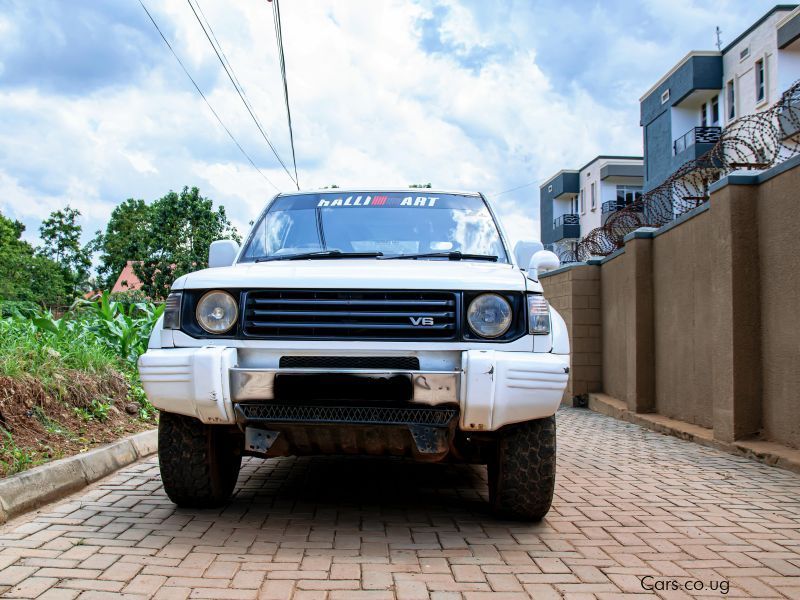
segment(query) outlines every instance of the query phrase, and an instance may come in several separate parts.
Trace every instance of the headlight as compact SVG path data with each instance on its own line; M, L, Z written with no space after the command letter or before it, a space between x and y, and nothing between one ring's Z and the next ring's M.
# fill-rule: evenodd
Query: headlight
M529 334L540 335L550 333L550 316L548 303L542 295L538 294L531 294L527 296L529 321Z
M164 314L163 312L163 329L180 329L180 318L182 299L182 292L171 292L166 299Z
M219 334L224 333L231 329L236 322L238 315L238 308L236 300L228 293L223 291L215 290L204 294L199 301L196 308L196 318L201 327L206 331L213 334Z
M512 322L512 308L509 302L498 294L488 293L477 297L470 303L467 313L467 318L470 328L478 335L485 338L497 338L507 332Z

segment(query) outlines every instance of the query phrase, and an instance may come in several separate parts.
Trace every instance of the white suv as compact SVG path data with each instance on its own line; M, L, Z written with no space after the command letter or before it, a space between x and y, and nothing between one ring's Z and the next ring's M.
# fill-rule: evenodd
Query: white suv
M569 345L565 322L544 298L537 273L557 268L559 259L535 242L518 243L513 256L485 198L481 194L406 190L304 192L278 195L269 203L241 249L231 240L211 244L208 269L182 276L173 284L166 308L139 363L142 384L151 402L160 409L159 456L163 483L168 496L180 506L209 507L225 503L234 489L243 455L263 457L323 454L356 454L406 456L425 461L453 461L488 465L490 501L499 514L538 521L549 511L555 483L556 413L569 375Z

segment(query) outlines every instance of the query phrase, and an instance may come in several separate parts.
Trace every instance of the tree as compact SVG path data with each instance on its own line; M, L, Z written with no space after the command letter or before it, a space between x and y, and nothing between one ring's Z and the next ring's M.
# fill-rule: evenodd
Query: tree
M77 210L67 206L62 210L58 210L51 213L48 219L44 220L40 228L40 237L45 245L37 251L38 255L49 259L58 264L64 272L65 279L71 282L73 288L76 292L87 279L91 262L89 249L81 246L80 240L82 229L77 220L81 213Z
M239 234L227 218L224 207L213 208L213 200L201 196L197 187L184 187L180 194L172 191L152 204L149 209L149 228L146 239L146 249L144 255L134 266L135 273L143 283L143 289L152 299L162 299L168 294L172 282L181 275L207 267L210 242L220 239L233 239L241 242Z
M128 261L140 261L146 258L149 245L151 209L144 200L129 198L114 209L106 228L105 233L98 231L92 243L93 250L100 252L98 271L98 282L101 287L111 288Z
M30 301L47 305L63 304L71 301L72 285L66 280L64 272L60 265L46 257L36 254L32 246L20 238L26 227L18 221L13 221L0 214L0 299Z

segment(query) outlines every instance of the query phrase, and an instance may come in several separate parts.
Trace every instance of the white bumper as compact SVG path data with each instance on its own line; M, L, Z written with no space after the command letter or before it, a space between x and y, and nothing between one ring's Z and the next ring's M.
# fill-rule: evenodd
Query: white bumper
M548 353L508 352L493 350L467 350L462 352L460 369L447 372L402 371L387 373L362 372L366 376L380 376L384 374L409 375L414 383L414 397L411 402L426 404L458 403L460 407L460 428L469 431L492 431L508 424L546 417L555 414L568 380L569 356ZM209 346L200 348L151 349L139 358L139 368L142 384L151 403L161 410L196 417L206 423L235 423L233 399L242 397L241 381L252 375L252 381L271 382L286 369L238 369L237 348ZM259 400L271 401L271 384L262 386Z

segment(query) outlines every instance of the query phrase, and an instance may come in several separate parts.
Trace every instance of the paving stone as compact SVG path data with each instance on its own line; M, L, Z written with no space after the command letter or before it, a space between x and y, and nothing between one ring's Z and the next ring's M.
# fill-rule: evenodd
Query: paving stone
M800 597L800 476L654 432L581 409L559 411L558 477L553 509L540 524L497 520L488 512L485 468L480 466L419 464L400 459L337 457L245 459L234 499L224 509L203 511L176 509L161 490L156 458L136 463L84 490L81 495L0 528L0 594L49 600L96 598L234 598L274 600L356 599L441 600L540 598L620 598L647 595L640 578L729 582L729 597ZM660 593L663 599L692 597L681 591Z

